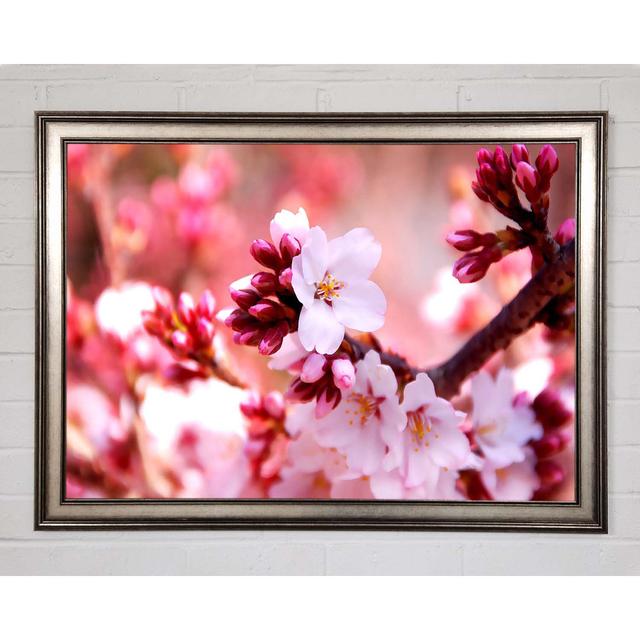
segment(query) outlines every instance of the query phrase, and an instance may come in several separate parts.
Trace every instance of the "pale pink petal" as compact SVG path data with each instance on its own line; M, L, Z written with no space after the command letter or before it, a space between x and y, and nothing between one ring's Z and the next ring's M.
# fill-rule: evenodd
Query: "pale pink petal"
M355 228L344 235L329 242L329 260L328 269L338 280L347 281L354 279L367 279L376 267L381 257L381 245L374 238L371 232L364 228Z
M383 459L385 454L385 445L379 434L379 423L375 420L368 420L366 424L360 428L359 436L357 439L357 446L351 446L346 452L347 463L350 469L361 472L366 475L371 475L381 468Z
M328 244L326 234L321 228L316 226L310 229L307 241L301 250L302 271L304 278L307 283L316 283L322 281L327 271L328 253Z
M340 291L340 295L333 300L333 306L337 319L347 327L363 332L374 331L382 327L384 323L384 315L386 311L386 300L384 294L378 285L370 281L347 281Z
M298 299L305 307L309 307L313 304L315 296L316 286L314 283L310 283L305 280L303 273L303 267L302 256L298 255L292 259L292 279L291 283L295 294Z
M281 348L269 360L268 367L273 370L286 370L306 358L309 352L303 346L298 336L298 332L288 334L284 337Z
M436 397L433 383L426 373L419 373L415 380L411 382L405 387L402 405L403 411L415 411L422 406L433 401Z
M372 493L376 499L398 500L404 498L404 489L402 479L398 474L382 472L378 472L370 477L370 484Z
M282 236L287 233L295 238L303 245L308 237L309 229L309 224L306 212L303 208L299 208L297 213L284 209L275 214L270 224L270 232L273 243L277 247L279 246Z
M339 347L344 337L344 326L338 322L331 308L321 300L316 300L310 308L303 307L300 314L298 332L301 343L309 351L315 350L321 354L333 354Z
M437 425L434 429L434 435L438 436L430 439L430 446L428 450L429 455L434 463L441 467L446 467L452 469L458 469L463 467L468 459L470 452L470 447L468 439L457 427L453 426L441 427Z

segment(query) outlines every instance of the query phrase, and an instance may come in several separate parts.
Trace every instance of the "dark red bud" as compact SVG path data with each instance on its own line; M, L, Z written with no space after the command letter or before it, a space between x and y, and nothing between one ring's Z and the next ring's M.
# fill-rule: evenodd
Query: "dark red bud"
M540 479L541 484L540 491L548 491L560 485L564 481L565 474L562 468L555 462L551 460L541 460L536 465L536 471Z
M158 337L163 337L165 332L165 326L161 319L153 312L149 311L142 311L142 320L145 330L151 335Z
M238 331L233 334L233 340L236 344L248 346L257 346L263 338L265 331L263 328L259 327L254 329L249 329L242 331Z
M512 179L512 171L509 163L509 159L506 153L502 147L498 146L494 153L494 166L502 184L510 184Z
M543 146L536 159L536 166L541 175L548 179L550 179L559 167L559 161L558 156L553 146L547 144Z
M182 323L188 326L193 326L195 323L197 315L194 301L191 295L186 292L182 292L179 297L178 301L177 310L178 317Z
M512 151L510 156L512 168L516 170L518 162L525 162L529 163L529 156L527 148L524 144L517 144L512 146Z
M477 197L481 200L485 202L490 202L490 198L488 194L478 182L473 181L471 186L473 191Z
M283 307L278 303L272 300L267 299L263 299L248 309L248 312L257 319L263 322L271 322L283 318L285 314Z
M210 290L206 289L203 292L200 297L197 310L199 315L209 320L213 319L215 311L215 299L213 295Z
M254 259L265 267L278 271L282 268L282 261L278 252L272 243L262 239L258 239L253 241L250 248L250 252Z
M530 443L538 459L548 458L555 455L563 450L571 440L570 435L562 431L546 433L541 439Z
M263 355L271 355L280 349L284 337L288 332L288 324L285 322L272 327L266 331L258 347L259 352Z
M487 164L491 164L493 161L493 157L490 151L486 148L482 148L477 152L476 157L478 165Z
M171 341L174 347L179 353L183 354L187 354L193 350L193 341L190 335L185 333L181 331L174 331L171 336Z
M292 268L285 268L280 274L278 279L279 283L282 287L287 289L291 288L292 278Z
M209 347L213 339L214 333L214 327L212 323L205 318L200 318L197 323L196 328L196 333L198 338L198 342L204 347Z
M231 299L242 309L246 310L258 302L262 298L256 291L249 289L236 290L231 288L229 290Z
M275 274L267 272L258 272L252 277L251 282L252 286L263 296L267 296L274 293L278 284L278 279Z
M291 264L292 259L299 254L301 250L301 246L298 240L290 234L284 233L281 239L279 249L284 263L288 265Z
M484 163L479 166L479 171L481 182L484 188L490 192L494 191L497 187L497 174L489 163Z
M554 236L555 240L561 245L565 244L576 237L576 222L575 218L566 218L563 222L559 227Z
M167 289L155 285L152 289L152 294L158 314L165 318L170 317L173 309L173 298L171 294Z
M547 386L534 400L532 406L536 416L537 421L542 425L545 430L551 430L558 429L566 425L571 419L573 414L566 406L558 393Z
M473 230L468 229L466 230L461 230L449 233L446 238L447 243L448 243L455 248L461 251L468 251L473 250L481 246L482 239L482 235Z

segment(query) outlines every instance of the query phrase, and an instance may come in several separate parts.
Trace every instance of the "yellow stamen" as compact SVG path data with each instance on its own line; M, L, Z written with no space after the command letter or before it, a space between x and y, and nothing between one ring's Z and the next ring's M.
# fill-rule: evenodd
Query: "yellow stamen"
M348 420L349 425L353 425L353 420L355 419L359 421L360 426L364 426L370 417L377 413L380 404L380 400L371 396L358 393L351 393L347 399L347 404L355 406L346 410L346 415L354 416Z
M315 297L326 302L330 302L334 299L340 297L338 291L344 287L344 283L340 282L331 274L327 272L321 282L316 283L316 288Z

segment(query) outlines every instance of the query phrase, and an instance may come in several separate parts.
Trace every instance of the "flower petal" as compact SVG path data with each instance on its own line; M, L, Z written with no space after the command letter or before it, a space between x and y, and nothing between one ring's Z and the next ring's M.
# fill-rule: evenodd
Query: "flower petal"
M316 286L314 283L308 283L305 279L303 272L303 267L302 256L298 255L292 259L292 277L291 284L295 294L298 299L305 307L309 307L313 304L315 296Z
M344 287L340 292L340 296L333 299L333 306L337 319L347 327L363 332L374 331L383 326L386 309L386 299L380 287L371 281L362 280L353 282L346 282Z
M339 347L344 337L344 327L336 318L331 307L321 300L315 300L311 307L303 307L300 314L298 330L298 335L303 346L309 351L315 350L321 354L333 354Z
M302 271L305 281L310 284L316 283L322 281L327 270L328 254L328 244L326 234L320 227L317 226L310 229L307 241L303 247L300 254L302 267Z
M402 407L404 411L416 411L418 408L434 401L436 397L433 383L426 373L419 373L415 380L405 386Z
M308 217L305 211L301 206L297 213L284 209L276 213L270 224L270 233L274 245L278 247L285 232L296 238L303 245L308 237L309 227Z
M344 235L329 242L328 250L329 260L328 269L338 280L345 281L352 279L367 279L376 267L381 257L381 245L375 239L372 233L367 228L355 228Z

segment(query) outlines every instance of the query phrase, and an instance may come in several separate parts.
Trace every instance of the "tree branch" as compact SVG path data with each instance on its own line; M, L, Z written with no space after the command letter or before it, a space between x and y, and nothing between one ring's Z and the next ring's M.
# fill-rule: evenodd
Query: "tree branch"
M493 354L508 347L514 339L526 331L537 322L540 312L555 296L565 293L575 280L575 239L562 246L557 252L553 260L545 264L510 302L481 330L472 336L450 359L438 366L425 370L434 383L437 393L440 397L449 398L456 394L462 382L472 373L480 369ZM380 350L381 361L392 368L401 382L408 382L423 370L411 366L402 356ZM376 346L348 337L347 340L356 356L362 357L365 353Z
M575 239L561 247L553 262L544 265L521 290L510 303L504 306L491 322L467 341L457 353L444 363L427 371L434 383L439 396L450 397L456 394L460 385L469 374L479 369L495 352L507 348L513 340L534 325L540 312L554 296L564 293L575 280Z

